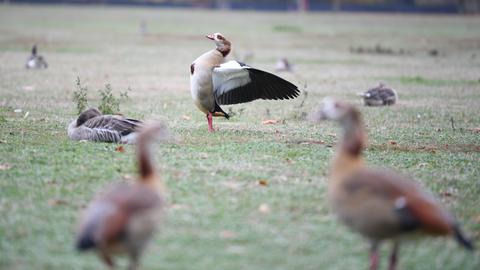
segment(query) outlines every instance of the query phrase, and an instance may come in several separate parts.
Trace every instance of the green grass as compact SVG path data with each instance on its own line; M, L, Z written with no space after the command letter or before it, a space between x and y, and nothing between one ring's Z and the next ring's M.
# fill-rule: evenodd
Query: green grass
M449 79L431 79L425 78L421 76L402 76L398 78L391 77L378 78L378 80L389 81L395 81L399 82L403 85L421 85L434 87L445 86L451 86L455 85L462 86L469 86L467 85L478 86L480 83L480 78L477 80L469 80L463 79L465 80Z
M73 248L77 214L101 188L111 182L132 177L136 172L133 146L126 146L126 153L115 152L116 145L72 142L66 138L66 125L76 116L75 104L71 101L77 75L93 92L109 83L115 91L132 88L128 99L121 104L122 113L131 117L145 119L165 119L173 131L175 142L162 144L155 150L158 167L169 189L169 205L165 222L146 253L141 269L367 269L368 244L336 221L326 201L327 172L339 131L332 122L316 126L303 121L301 115L311 111L325 95L333 95L360 105L355 94L378 84L379 78L396 89L400 97L399 104L388 108L361 108L370 138L365 154L371 166L389 167L414 178L453 211L468 233L478 244L480 236L480 171L479 134L471 130L480 126L480 83L480 59L478 49L480 20L476 17L421 16L369 14L297 14L291 13L225 12L99 7L2 5L0 9L0 163L0 173L0 269L103 269L95 255L79 255ZM301 99L282 102L258 101L231 107L241 113L230 120L215 119L216 134L208 134L205 117L193 106L189 91L189 67L192 60L213 46L203 35L218 31L231 39L237 52L254 51L250 65L272 71L277 58L288 57L299 75L280 74L299 85L307 82L308 99L300 109ZM402 247L399 269L480 269L480 254L463 251L450 239L434 238L415 241ZM355 55L349 52L350 47L379 44L409 50L409 55ZM34 42L50 64L48 70L24 70L24 63ZM139 36L139 23L147 21L149 36ZM425 53L432 47L445 54L435 58ZM275 125L261 125L265 119L284 120ZM269 206L269 213L263 213L258 210L263 203ZM383 249L382 267L386 265L387 244ZM91 95L88 104L98 105L100 100ZM258 185L259 180L269 181L267 186Z
M274 26L273 27L273 31L276 32L281 32L294 33L298 33L302 32L302 29L300 27L292 25L276 25Z

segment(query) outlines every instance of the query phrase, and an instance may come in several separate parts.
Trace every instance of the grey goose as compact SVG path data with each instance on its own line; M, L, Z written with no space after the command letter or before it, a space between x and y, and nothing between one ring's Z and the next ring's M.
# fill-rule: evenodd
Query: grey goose
M126 118L120 115L103 115L97 108L89 108L80 114L79 117L68 125L68 137L73 140L81 141L82 140L98 142L105 142L118 143L131 144L135 143L138 132L143 126L143 122L134 119Z

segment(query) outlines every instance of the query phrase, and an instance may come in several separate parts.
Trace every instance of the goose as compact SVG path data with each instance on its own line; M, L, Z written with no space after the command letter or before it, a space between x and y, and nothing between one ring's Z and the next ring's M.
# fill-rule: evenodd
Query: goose
M392 171L367 167L362 158L362 152L366 142L366 135L360 113L354 106L327 97L323 102L323 107L311 114L311 120L318 121L324 119L336 120L343 129L343 136L338 145L335 156L332 160L329 175L328 197L333 211L341 221L349 227L369 240L371 246L370 253L370 270L378 269L378 252L379 244L385 240L390 240L394 243L389 262L389 269L394 270L397 264L399 247L402 237L409 234L439 236L452 236L462 246L469 250L474 250L473 243L465 237L453 216L442 208L438 202L434 200L432 196L421 189L411 180Z
M386 85L380 82L378 86L370 89L365 92L358 94L363 98L364 106L378 106L393 105L398 101L398 96L395 90L386 86Z
M148 33L148 28L147 21L145 20L141 20L139 27L139 31L141 35L142 36L146 36Z
M258 99L280 100L287 99L293 99L299 95L299 90L295 85L279 77L267 72L253 68L243 63L236 61L231 61L225 62L225 57L231 52L231 42L226 39L221 33L215 33L205 36L215 43L216 48L201 55L190 65L190 78L191 94L195 104L199 110L206 114L208 125L208 130L213 133L212 116L220 116L229 119L229 115L219 106L249 102Z
M165 137L166 128L163 123L157 122L146 127L139 135L137 146L137 158L139 173L137 180L133 183L116 183L92 200L80 218L75 246L77 250L82 251L94 250L105 264L111 268L115 268L114 256L127 255L129 259L129 270L134 270L138 268L140 259L149 241L158 226L163 211L165 187L161 179L155 170L149 150L151 142L157 137Z
M131 144L135 143L139 130L143 127L143 123L138 120L126 118L120 115L103 115L97 108L89 108L80 114L78 118L70 123L68 127L68 137L73 140L82 140L100 142L107 142Z
M49 66L48 65L46 61L43 56L37 54L37 46L35 45L32 47L31 54L27 60L26 67L28 69L45 69Z
M293 72L293 65L289 62L287 58L280 58L277 62L275 66L275 71L280 72Z

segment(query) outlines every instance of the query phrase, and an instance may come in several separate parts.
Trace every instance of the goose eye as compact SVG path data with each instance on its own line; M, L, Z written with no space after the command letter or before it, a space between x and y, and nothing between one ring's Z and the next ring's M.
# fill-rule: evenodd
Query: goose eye
M217 39L224 40L224 37L220 35L217 35Z

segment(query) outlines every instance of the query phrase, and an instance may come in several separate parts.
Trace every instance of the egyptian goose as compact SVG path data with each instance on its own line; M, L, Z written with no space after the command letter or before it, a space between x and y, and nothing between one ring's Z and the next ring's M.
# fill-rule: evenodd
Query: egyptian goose
M135 143L138 132L143 125L142 121L126 118L120 115L103 115L100 111L95 108L90 108L81 113L78 118L70 123L68 127L68 137L73 140L83 140L99 142L107 142L131 144Z
M49 66L48 65L46 61L43 56L37 54L37 46L35 45L32 47L31 54L27 60L26 64L26 68L29 69L45 69Z
M201 55L190 65L190 80L192 97L198 109L206 114L208 123L208 129L210 132L214 131L212 124L212 116L222 116L228 119L229 115L221 109L220 105L235 104L249 102L258 99L274 99L272 100L296 98L299 94L299 89L291 83L281 78L267 72L255 69L243 63L236 61L231 61L224 63L225 58L230 52L231 48L231 44L220 32L205 36L209 39L214 41L216 48Z
M155 138L165 136L167 127L160 123L155 123L143 129L139 136L137 146L137 154L139 175L135 183L117 183L112 186L92 200L80 218L79 229L77 234L76 247L79 251L95 250L104 263L111 268L115 268L114 255L127 255L129 259L129 270L137 269L140 258L157 227L163 212L165 188L161 179L156 172L150 154L151 143Z
M398 101L398 96L395 90L386 86L386 85L380 82L378 86L370 89L365 92L359 94L362 98L365 106L378 106L393 105Z
M330 119L338 121L343 129L343 135L331 164L329 176L329 199L333 210L342 222L369 240L371 244L370 256L371 270L378 269L378 246L384 240L393 240L393 247L390 257L390 270L395 269L397 264L397 255L401 236L415 232L425 235L439 236L444 235L452 236L466 249L473 250L473 243L464 236L453 216L447 212L428 194L423 191L412 181L390 171L373 169L365 166L362 157L362 151L366 143L366 135L359 111L351 105L327 98L323 103L323 107L312 114L312 120Z

